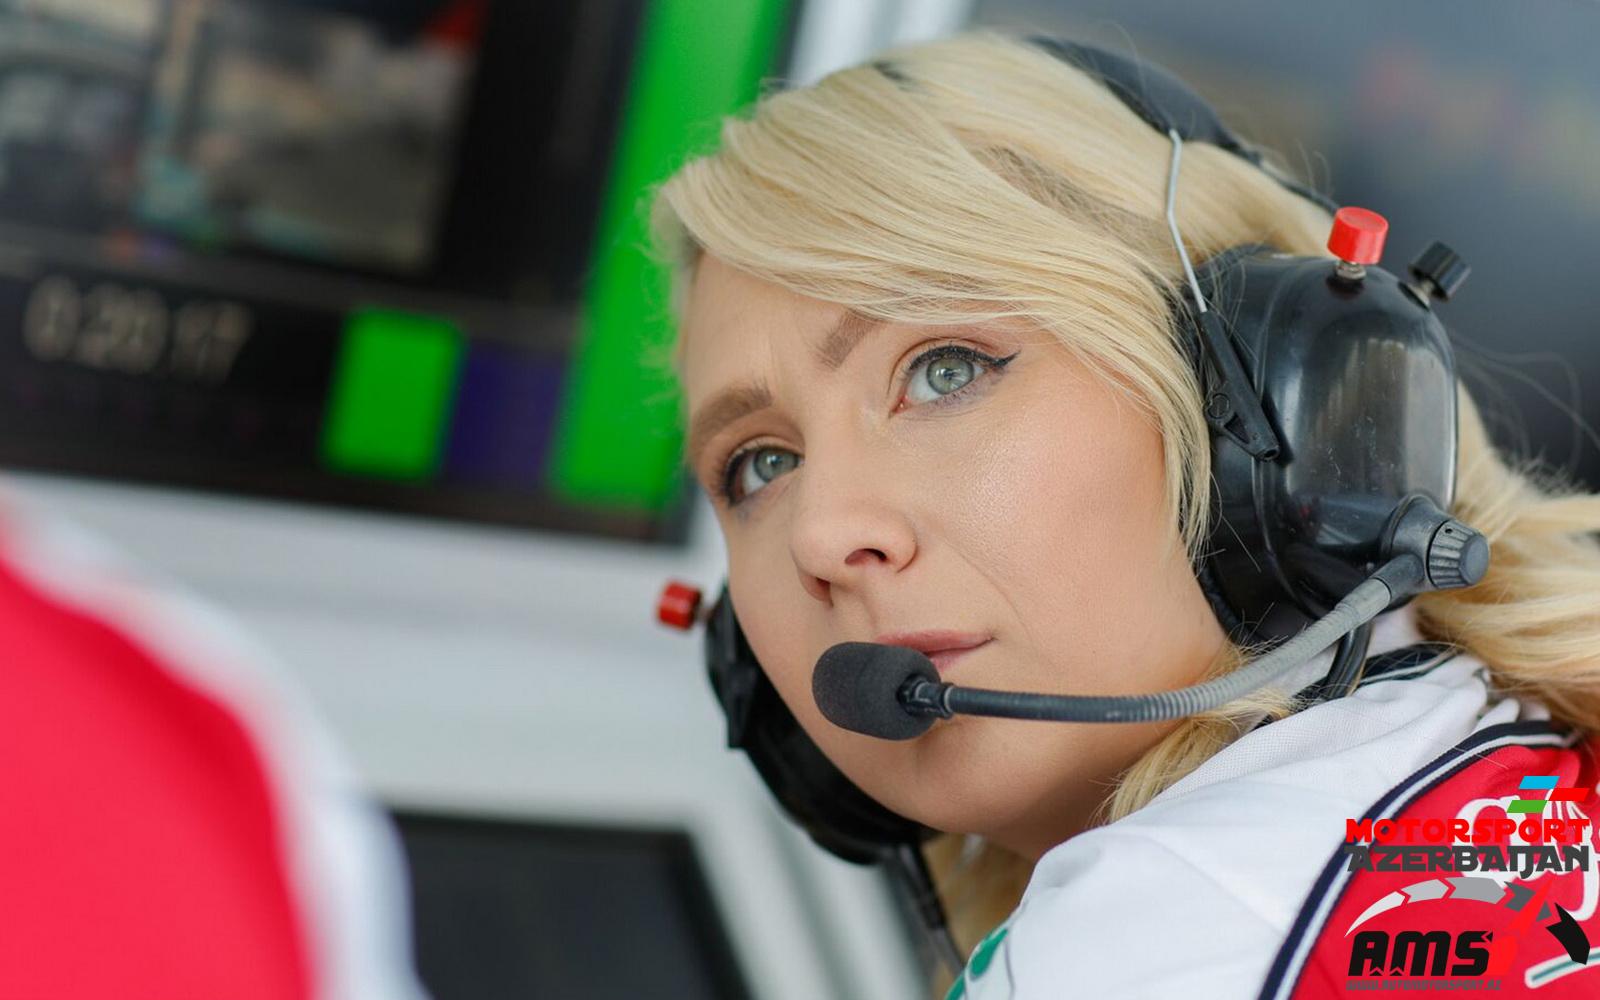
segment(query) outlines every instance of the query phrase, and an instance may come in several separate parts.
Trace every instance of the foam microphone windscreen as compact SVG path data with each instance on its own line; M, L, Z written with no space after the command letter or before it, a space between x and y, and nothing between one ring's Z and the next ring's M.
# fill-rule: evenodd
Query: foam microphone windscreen
M932 725L935 717L911 715L898 701L896 693L909 678L919 676L933 682L939 681L937 669L925 654L904 647L861 642L844 642L831 647L818 659L813 676L813 696L823 715L836 725L855 732L890 740L910 739L922 734Z

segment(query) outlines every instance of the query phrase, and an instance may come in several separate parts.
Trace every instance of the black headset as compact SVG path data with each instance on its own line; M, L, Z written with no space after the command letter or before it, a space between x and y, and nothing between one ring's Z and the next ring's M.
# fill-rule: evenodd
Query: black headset
M1457 443L1456 374L1448 334L1431 309L1431 299L1448 300L1469 270L1449 248L1434 242L1411 266L1410 284L1375 266L1385 226L1374 213L1339 206L1315 190L1274 174L1282 186L1338 215L1330 247L1339 258L1289 256L1261 243L1227 248L1190 270L1192 279L1172 306L1185 351L1201 382L1212 442L1213 516L1195 575L1230 640L1271 645L1300 631L1371 574L1405 510L1423 502L1447 512L1453 502ZM919 845L937 832L881 806L842 774L802 729L753 656L724 584L706 620L705 660L712 687L728 721L727 746L744 750L784 810L824 849L852 863L884 863L902 877L926 928L949 962L954 949ZM1206 102L1176 77L1149 63L1064 39L1034 36L1027 41L1099 79L1132 110L1166 136L1221 147L1260 167L1261 152L1246 148ZM1302 693L1302 704L1347 694L1358 680L1371 632L1369 623L1342 638L1328 676ZM662 617L686 628L699 614L699 592L674 583L664 597ZM904 88L916 85L891 64L874 66Z

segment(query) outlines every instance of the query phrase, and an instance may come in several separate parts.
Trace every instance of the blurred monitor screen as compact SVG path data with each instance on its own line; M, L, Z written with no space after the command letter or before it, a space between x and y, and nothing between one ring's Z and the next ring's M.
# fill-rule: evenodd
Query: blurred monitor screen
M397 816L411 875L415 942L419 973L435 1000L479 1000L503 997L558 997L573 1000L625 997L671 997L677 1000L742 1000L750 995L690 839L683 833L579 828L403 813Z
M642 486L623 498L551 487L559 441L581 452L586 439L561 423L583 311L582 296L640 34L642 0L0 0L0 464L654 541L681 541L684 513L677 476L644 469ZM626 464L629 455L606 453L576 459Z
M217 252L260 251L307 261L415 275L431 265L466 85L476 60L476 38L469 32L421 32L388 38L376 24L310 8L281 9L237 3L179 4L169 12L152 0L120 0L109 4L12 2L7 27L17 51L7 71L0 140L6 147L6 174L0 207L9 219L90 232L122 224ZM26 9L70 16L25 18Z

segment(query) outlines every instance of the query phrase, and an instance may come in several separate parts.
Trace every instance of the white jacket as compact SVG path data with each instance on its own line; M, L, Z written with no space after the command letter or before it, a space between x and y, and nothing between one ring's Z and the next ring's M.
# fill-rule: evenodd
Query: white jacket
M1423 641L1409 606L1378 618L1363 680L1350 697L1320 704L1251 731L1127 818L1073 837L1041 857L1017 909L979 945L949 996L978 1000L1078 997L1291 998L1350 995L1352 990L1382 988L1386 974L1350 977L1353 922L1379 900L1391 907L1434 875L1347 871L1346 820L1508 806L1525 774L1561 775L1561 785L1585 784L1588 801L1561 808L1574 817L1593 812L1598 742L1554 725L1545 706L1490 691L1486 667L1469 655ZM1554 937L1537 928L1527 931L1497 994L1600 997L1600 963L1574 964ZM1399 907L1364 926L1423 931L1463 922L1508 936L1515 909L1444 899L1423 906ZM1600 946L1600 920L1594 919L1598 870L1549 873L1552 893ZM1333 660L1331 649L1290 677L1293 691L1322 677ZM1422 988L1468 988L1458 980ZM1544 906L1540 925L1554 921L1554 911Z

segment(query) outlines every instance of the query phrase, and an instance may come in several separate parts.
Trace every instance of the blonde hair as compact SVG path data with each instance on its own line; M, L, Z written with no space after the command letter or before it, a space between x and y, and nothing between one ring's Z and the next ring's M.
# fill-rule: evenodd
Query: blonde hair
M701 253L799 293L900 322L935 324L1020 317L1037 324L1122 393L1159 429L1164 446L1165 500L1192 561L1199 556L1209 523L1210 444L1196 380L1179 347L1169 302L1178 292L1182 271L1164 219L1170 143L1097 81L1028 42L994 31L978 31L894 50L807 87L768 94L745 116L724 121L718 152L690 161L661 186L654 203L653 232L675 275L674 300L680 305ZM1490 573L1476 586L1417 598L1419 627L1428 638L1457 644L1485 661L1498 688L1542 699L1559 721L1600 730L1600 529L1600 496L1586 494L1530 461L1508 464L1492 447L1471 397L1461 388L1456 516L1488 535L1494 550ZM1184 146L1177 202L1178 221L1194 262L1235 244L1263 241L1291 253L1322 256L1331 218L1321 207L1284 189L1272 175L1290 176L1270 155L1261 169L1220 148L1197 142ZM1134 811L1239 736L1244 718L1287 715L1294 707L1289 694L1269 688L1229 706L1186 719L1121 776L1099 807L1097 822L1112 822ZM1032 865L999 846L945 834L926 848L959 943L966 951L1016 906ZM1255 651L1229 644L1207 676L1233 670Z

